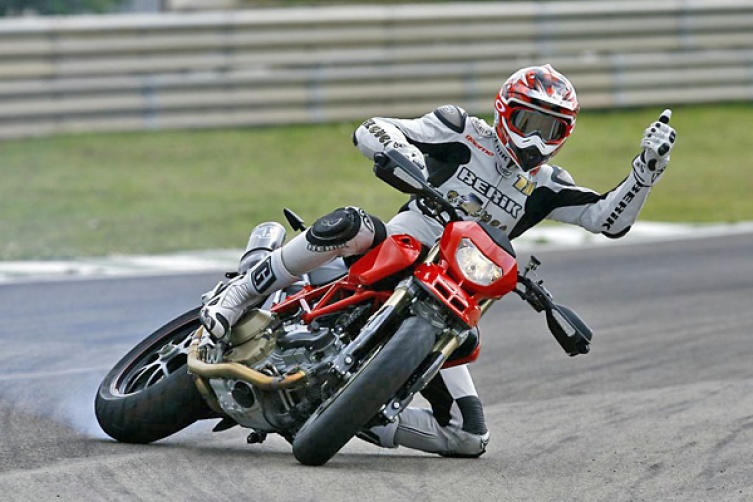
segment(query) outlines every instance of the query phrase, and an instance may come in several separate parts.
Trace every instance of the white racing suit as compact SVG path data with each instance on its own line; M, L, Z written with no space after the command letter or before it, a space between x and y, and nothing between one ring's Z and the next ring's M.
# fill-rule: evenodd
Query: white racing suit
M528 173L519 169L496 143L492 129L484 120L469 116L460 108L448 104L415 120L372 118L358 127L353 136L354 144L371 160L376 153L392 148L418 149L425 159L427 179L454 204L471 211L467 218L486 222L502 229L513 239L545 218L576 225L615 238L624 235L635 221L650 189L639 183L633 172L613 190L602 194L575 185L571 176L560 167L544 164ZM407 233L432 246L442 233L441 225L421 213L412 200L386 224L358 208L342 208L319 219L304 233L299 235L248 272L246 281L237 286L241 299L248 295L266 294L289 284L299 276L337 257L360 255L390 235ZM422 393L431 405L431 410L412 407L401 413L398 422L359 433L360 437L384 447L403 446L449 456L479 456L484 452L489 436L479 399L466 364L441 371ZM233 301L239 296L235 292L226 297Z

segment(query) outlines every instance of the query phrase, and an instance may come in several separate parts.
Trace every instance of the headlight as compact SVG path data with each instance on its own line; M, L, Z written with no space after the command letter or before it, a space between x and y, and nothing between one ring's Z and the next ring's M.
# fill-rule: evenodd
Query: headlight
M484 255L482 253L471 240L467 238L463 238L458 246L455 256L456 261L462 274L470 281L483 286L487 286L494 282L503 276L503 270Z

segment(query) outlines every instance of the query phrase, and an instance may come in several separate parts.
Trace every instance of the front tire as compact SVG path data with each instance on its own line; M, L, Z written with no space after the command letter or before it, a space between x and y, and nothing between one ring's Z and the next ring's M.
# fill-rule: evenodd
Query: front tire
M347 383L345 388L330 402L325 402L304 425L293 440L293 453L298 461L306 465L322 465L332 457L381 410L382 406L392 398L429 354L435 342L435 331L426 320L416 317L411 317L404 321L393 336L379 352Z
M136 346L116 364L100 384L95 403L96 418L104 431L116 441L131 443L148 443L167 437L204 418L215 416L199 393L191 375L187 372L187 352L193 332L200 326L197 308L175 319L156 331Z

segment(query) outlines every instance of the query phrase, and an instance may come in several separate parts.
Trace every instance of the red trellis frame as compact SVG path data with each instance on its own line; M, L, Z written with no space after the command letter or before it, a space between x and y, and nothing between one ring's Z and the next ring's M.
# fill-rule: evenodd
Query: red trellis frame
M288 313L292 310L301 308L304 312L301 317L306 324L321 316L341 311L351 306L365 303L372 302L374 312L392 295L392 291L375 291L366 289L361 285L352 283L347 276L334 283L319 287L305 286L302 290L287 298L282 302L272 307L271 311L279 315ZM315 307L311 307L311 303L316 303Z

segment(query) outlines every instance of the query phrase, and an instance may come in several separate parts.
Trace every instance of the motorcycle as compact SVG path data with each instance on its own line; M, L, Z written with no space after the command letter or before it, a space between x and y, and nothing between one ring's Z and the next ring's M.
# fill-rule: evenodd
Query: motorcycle
M539 312L544 312L550 332L569 356L588 353L593 332L573 310L556 303L534 273L540 262L534 257L519 274L515 251L504 231L481 222L463 220L460 211L427 182L419 168L396 150L375 158L375 175L393 187L414 197L423 213L441 223L445 229L439 241L430 249L409 235L393 235L346 267L326 266L303 276L299 283L269 296L261 308L251 309L231 330L226 341L215 341L200 324L198 307L164 325L136 346L114 366L99 387L94 408L101 428L118 442L149 443L171 435L201 419L219 419L214 432L237 426L251 429L247 442L260 443L272 432L290 441L295 459L306 465L323 465L364 428L391 423L442 368L473 362L480 353L476 324L495 301L514 292ZM282 244L286 230L276 222L259 225L249 240L253 252L246 253L245 269ZM293 230L305 231L304 222L287 208L284 213ZM222 290L222 282L207 298Z

